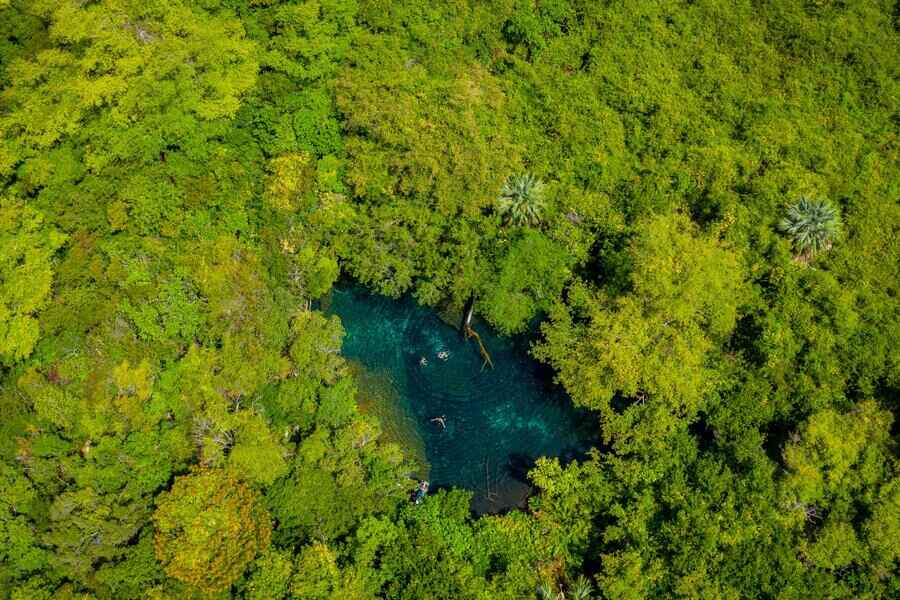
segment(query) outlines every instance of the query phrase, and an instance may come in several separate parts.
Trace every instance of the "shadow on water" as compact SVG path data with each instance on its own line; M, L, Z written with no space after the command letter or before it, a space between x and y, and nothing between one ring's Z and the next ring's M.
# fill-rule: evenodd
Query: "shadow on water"
M358 378L362 411L379 416L387 438L403 445L414 459L423 464L434 489L452 486L473 490L472 509L479 513L496 512L524 504L532 490L526 474L539 456L556 456L569 460L583 454L597 435L596 419L574 409L566 396L556 387L546 369L528 356L525 338L500 338L481 323L477 328L496 368L485 368L477 346L439 318L436 312L416 304L410 297L397 300L371 294L357 286L344 286L334 289L326 310L340 317L346 332L343 350Z

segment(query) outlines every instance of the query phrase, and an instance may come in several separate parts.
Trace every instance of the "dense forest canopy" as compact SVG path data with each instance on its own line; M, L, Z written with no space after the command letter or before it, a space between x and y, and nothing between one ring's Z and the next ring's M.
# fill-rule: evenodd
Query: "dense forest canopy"
M395 599L900 598L900 350L900 5L890 0L643 0L0 0L0 599L100 598ZM475 297L475 311L502 333L533 332L533 354L548 364L575 404L593 411L597 448L581 462L541 459L529 476L535 489L527 509L473 518L465 490L443 491L410 505L409 459L403 448L379 439L380 424L357 408L357 386L341 353L342 323L314 309L342 274L380 293L458 309Z

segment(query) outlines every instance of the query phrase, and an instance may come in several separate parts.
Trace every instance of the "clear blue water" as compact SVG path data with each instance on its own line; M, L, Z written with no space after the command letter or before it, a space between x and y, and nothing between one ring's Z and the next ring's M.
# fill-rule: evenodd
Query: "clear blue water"
M496 368L484 367L476 341L464 339L458 330L442 321L433 310L418 305L410 298L395 300L366 292L363 288L346 286L334 289L328 311L339 316L346 331L342 351L347 358L362 365L365 372L361 395L378 395L382 399L362 401L363 409L378 414L393 439L426 455L422 476L428 478L433 486L466 487L474 492L473 510L490 513L523 503L530 489L525 475L538 456L558 456L567 461L587 449L597 430L595 418L574 409L566 396L551 381L551 375L527 354L527 340L497 336L483 324L475 324ZM431 420L443 416L446 428ZM386 400L392 406L377 408L377 404Z

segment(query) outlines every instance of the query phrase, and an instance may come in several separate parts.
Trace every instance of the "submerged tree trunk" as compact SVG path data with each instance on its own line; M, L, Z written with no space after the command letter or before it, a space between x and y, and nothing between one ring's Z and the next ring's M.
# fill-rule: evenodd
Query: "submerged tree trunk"
M471 323L473 316L475 298L473 294L470 298L464 311L464 316L462 325L462 329L467 339L474 337L478 344L481 355L484 360L482 367L482 371L485 365L489 365L493 370L494 366L491 358L484 345L478 333L472 328Z

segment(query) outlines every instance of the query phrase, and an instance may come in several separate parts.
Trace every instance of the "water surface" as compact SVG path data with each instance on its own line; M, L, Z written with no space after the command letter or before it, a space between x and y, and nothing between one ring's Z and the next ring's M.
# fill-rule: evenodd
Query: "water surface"
M403 444L422 464L422 474L435 486L464 487L474 491L473 508L479 512L490 512L522 504L530 489L525 474L538 456L558 456L568 460L585 450L596 428L590 415L573 409L567 397L552 383L546 370L528 356L526 340L498 337L482 324L475 325L496 367L484 366L476 341L464 339L457 329L444 323L433 310L418 305L409 297L399 300L373 295L356 286L335 288L327 311L340 317L346 332L342 351L357 371L362 409L380 416L388 438ZM445 426L434 419L442 416Z

